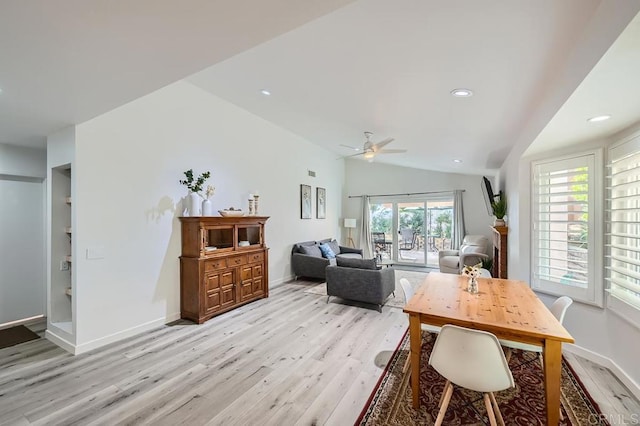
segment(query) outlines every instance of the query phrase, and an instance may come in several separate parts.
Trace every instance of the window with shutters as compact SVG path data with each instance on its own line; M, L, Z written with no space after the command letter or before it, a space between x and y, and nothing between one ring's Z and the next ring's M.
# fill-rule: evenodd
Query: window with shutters
M576 300L601 306L603 301L602 270L602 172L603 168L602 151L598 150L582 154L532 163L532 219L533 223L532 248L532 287L537 290L557 295L566 295Z
M606 225L607 247L607 269L606 274L610 296L608 302L608 306L629 319L635 317L634 323L640 324L640 135L629 140L611 147L609 153L607 196L607 218Z

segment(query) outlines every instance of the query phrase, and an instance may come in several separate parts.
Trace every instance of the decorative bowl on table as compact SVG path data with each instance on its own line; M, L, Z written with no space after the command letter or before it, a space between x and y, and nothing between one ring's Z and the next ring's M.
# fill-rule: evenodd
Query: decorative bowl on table
M237 217L245 215L243 214L245 213L241 210L231 209L227 209L223 210L218 210L221 216L226 217Z

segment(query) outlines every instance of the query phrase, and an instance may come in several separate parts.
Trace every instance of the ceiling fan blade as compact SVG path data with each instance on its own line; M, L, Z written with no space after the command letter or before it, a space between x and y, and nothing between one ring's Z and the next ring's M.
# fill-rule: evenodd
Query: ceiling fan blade
M345 156L342 158L348 158L357 156L365 154L361 152L359 153L358 153L350 155Z
M348 148L355 151L359 151L362 149L359 147L354 147L349 145L341 144L340 145L340 146Z
M380 149L381 148L390 143L395 139L393 138L388 138L384 140L373 145L372 148L374 151L375 152L379 151Z
M391 154L392 153L404 153L408 151L405 149L384 149L382 150L378 150L377 153Z

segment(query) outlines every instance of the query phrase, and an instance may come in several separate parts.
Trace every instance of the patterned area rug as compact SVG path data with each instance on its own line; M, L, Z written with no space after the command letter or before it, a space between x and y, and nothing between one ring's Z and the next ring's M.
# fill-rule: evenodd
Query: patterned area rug
M402 375L402 368L408 355L409 338L407 333L389 362L378 384L356 423L362 425L433 425L438 412L438 404L446 381L432 368L427 364L436 335L423 331L422 366L421 375L421 407L417 411L412 408L411 389L409 383L409 374ZM494 394L507 425L542 425L546 424L543 385L543 373L536 353L514 350L509 364L517 387ZM564 419L559 423L563 425L607 425L598 408L563 357L561 393L561 408ZM455 387L443 424L448 425L489 425L481 393Z
M425 279L427 277L428 273L400 270L396 268L395 273L396 285L395 296L391 295L385 304L385 306L403 308L406 303L403 291L399 283L400 278L406 278L411 284L414 290L415 291ZM327 296L326 283L322 282L311 287L304 292L308 294L320 295Z

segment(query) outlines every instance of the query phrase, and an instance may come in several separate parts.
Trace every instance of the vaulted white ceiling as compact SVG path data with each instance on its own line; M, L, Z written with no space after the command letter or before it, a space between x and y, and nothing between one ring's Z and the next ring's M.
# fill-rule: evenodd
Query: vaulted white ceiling
M0 143L40 145L46 135L69 124L77 124L182 78L336 153L336 157L354 153L343 145L361 146L365 140L363 131L373 131L373 141L396 138L387 148L407 148L407 153L378 156L375 161L412 167L479 174L495 172L516 142L528 146L548 123L573 92L640 8L636 0L531 0L515 2L500 0L357 0L330 0L299 2L292 0L190 1L16 0L0 4L0 90ZM449 93L460 86L474 91L471 98L455 98ZM620 72L614 78L631 82L636 74ZM607 80L593 84L599 92L606 91ZM585 94L580 105L602 96ZM269 89L271 96L261 95L261 89Z

